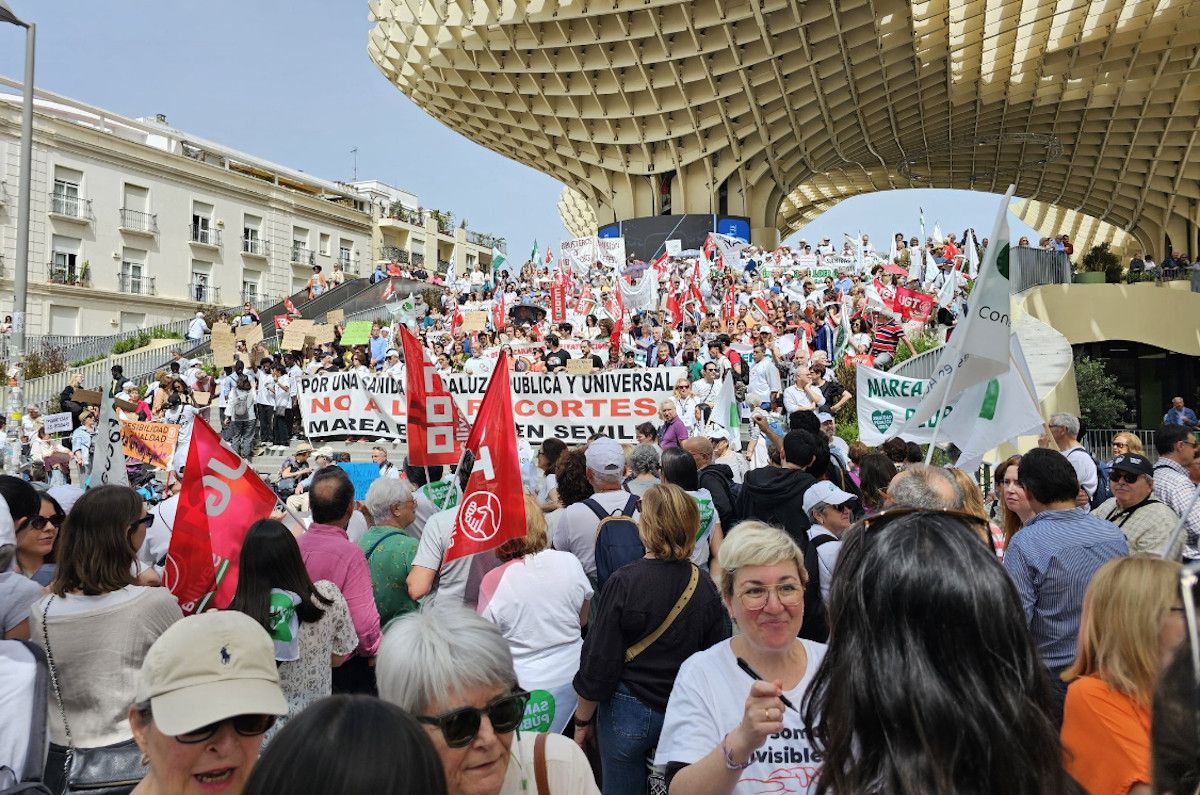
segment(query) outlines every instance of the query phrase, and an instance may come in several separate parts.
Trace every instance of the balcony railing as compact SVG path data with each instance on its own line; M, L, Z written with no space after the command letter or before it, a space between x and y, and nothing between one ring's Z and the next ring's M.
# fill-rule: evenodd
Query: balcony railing
M437 270L440 274L444 274L448 273L450 266L450 262L447 260L443 260L439 259L437 265Z
M91 201L81 197L55 193L50 193L50 214L63 218L90 223L93 217L91 207Z
M387 213L387 217L414 225L423 227L425 223L426 215L425 211L420 208L413 210L405 208L397 203L394 203L389 209Z
M119 209L120 217L120 228L127 231L156 235L158 231L156 214L125 208Z
M219 247L221 244L221 231L216 229L197 224L189 225L191 243L213 247Z
M411 264L415 266L423 265L425 260L425 256L423 253L413 252L411 254Z
M495 247L502 251L506 251L506 243L504 239L498 236L490 234L468 230L466 234L467 242L481 247L488 248Z
M386 261L407 264L410 260L409 253L407 250L394 246L382 246L380 250L380 259Z
M219 303L220 299L220 287L198 282L192 282L189 286L189 296L191 300L200 303Z
M248 255L264 257L268 256L269 250L269 242L260 238L242 237L242 252Z
M276 303L276 299L260 293L256 290L252 291L243 290L241 294L241 300L243 304L248 303L257 311Z
M359 269L360 258L356 256L339 256L336 262L336 267L340 268L345 273L349 275L358 275Z
M293 245L291 252L291 262L295 264L310 265L315 264L315 252L305 247L301 246Z
M118 274L118 286L120 292L135 295L156 295L155 277L146 275L138 276L124 273Z
M55 284L81 286L87 286L90 280L87 276L82 274L82 266L65 266L52 262L48 264L49 283Z

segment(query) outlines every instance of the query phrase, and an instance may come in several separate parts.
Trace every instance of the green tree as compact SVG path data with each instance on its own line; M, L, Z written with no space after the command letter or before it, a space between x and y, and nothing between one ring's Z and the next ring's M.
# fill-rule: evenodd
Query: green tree
M1087 429L1092 429L1120 427L1126 407L1123 393L1116 380L1107 370L1103 362L1084 355L1077 355L1074 362L1077 390L1080 400L1081 421Z

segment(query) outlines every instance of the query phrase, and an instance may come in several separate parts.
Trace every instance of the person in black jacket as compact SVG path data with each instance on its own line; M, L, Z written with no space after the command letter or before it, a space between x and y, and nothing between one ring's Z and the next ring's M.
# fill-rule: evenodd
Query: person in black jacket
M692 436L680 444L682 448L692 455L699 473L699 486L709 492L719 517L721 528L725 530L730 529L740 520L733 489L734 482L732 468L725 464L716 464L712 463L713 453L713 442L704 436Z
M809 471L816 461L821 447L814 434L801 430L791 430L783 437L780 466L761 467L746 473L737 505L742 520L754 519L783 528L804 553L806 569L812 571L819 565L815 548L810 544L807 533L811 521L803 509L804 494L817 480ZM814 577L805 588L804 606L804 620L799 637L824 642L828 636L827 620L818 585Z

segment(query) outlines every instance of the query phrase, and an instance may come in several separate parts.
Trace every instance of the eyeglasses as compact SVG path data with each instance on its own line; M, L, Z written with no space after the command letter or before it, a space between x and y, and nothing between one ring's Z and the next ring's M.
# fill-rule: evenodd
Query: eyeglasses
M29 519L28 526L32 529L39 531L44 530L47 525L52 525L56 528L60 528L66 516L60 513L56 513L50 517L46 517L37 515Z
M1114 469L1109 474L1109 478L1111 482L1116 483L1122 481L1128 484L1133 484L1137 482L1140 476L1136 473L1116 470Z
M232 724L235 732L242 736L258 736L264 734L276 721L276 716L270 715L251 714L235 716L203 726L193 731L175 736L176 741L185 744L194 744L206 741L214 736L222 725L226 723Z
M798 582L785 582L773 586L755 585L746 588L738 594L739 601L746 610L761 610L767 606L771 592L775 593L777 599L783 606L794 606L802 603L804 594L802 585Z
M531 695L526 691L518 688L511 693L499 697L490 702L482 708L465 707L450 711L437 716L415 715L416 721L438 727L447 745L452 748L462 748L474 741L481 726L482 717L486 714L493 729L498 735L513 732L522 722L526 705Z

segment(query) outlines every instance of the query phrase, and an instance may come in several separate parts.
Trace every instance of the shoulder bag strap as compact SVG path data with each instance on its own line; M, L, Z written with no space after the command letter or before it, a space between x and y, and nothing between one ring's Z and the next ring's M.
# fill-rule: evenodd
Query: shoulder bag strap
M664 620L653 632L625 651L625 662L629 663L655 642L674 622L678 616L690 601L697 587L699 575L699 568L691 562L691 572L688 584Z
M547 742L547 733L537 733L534 742L534 768L536 789L537 795L551 795L548 780L547 764L545 747Z
M395 531L387 533L377 540L366 553L365 557L369 561L372 555L382 543L392 537L402 535L401 531Z
M66 715L54 660L51 649L48 633L48 612L55 597L52 593L48 598L42 614L42 628L43 642L46 654L50 680L62 721L67 742L67 748L65 756L63 780L68 781L74 754L74 745Z

